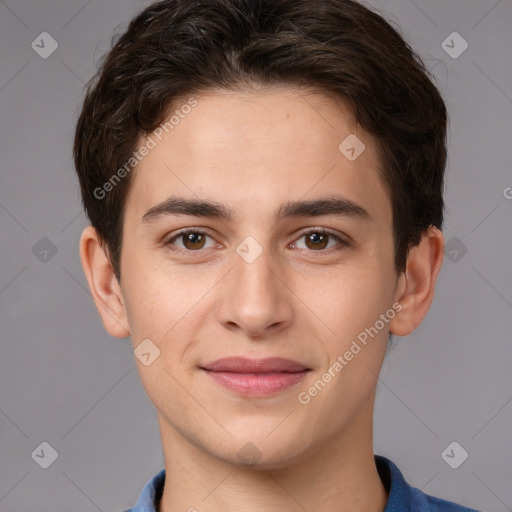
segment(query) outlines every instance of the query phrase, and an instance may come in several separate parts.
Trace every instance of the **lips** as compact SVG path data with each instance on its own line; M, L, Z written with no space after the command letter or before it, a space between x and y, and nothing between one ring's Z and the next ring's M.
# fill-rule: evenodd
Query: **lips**
M274 357L262 359L250 359L242 357L226 357L207 364L200 368L208 371L219 372L248 373L252 374L269 373L279 373L281 372L292 373L302 372L310 369L299 363L291 360L278 357Z
M303 380L310 369L297 362L281 358L249 359L242 357L230 357L220 359L201 367L207 376L220 385L239 396L250 397L270 397L296 386Z

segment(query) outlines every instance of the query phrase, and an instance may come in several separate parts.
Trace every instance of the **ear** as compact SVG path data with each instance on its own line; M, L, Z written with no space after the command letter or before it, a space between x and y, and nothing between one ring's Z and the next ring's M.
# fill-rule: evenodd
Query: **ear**
M433 226L430 226L427 231L423 233L420 243L410 249L407 259L406 268L399 278L394 299L402 305L402 310L390 321L390 333L400 336L406 336L413 332L419 325L426 315L432 302L437 278L441 268L444 256L444 237L441 231Z
M109 259L101 246L97 232L92 226L88 226L82 233L80 241L80 256L84 272L88 282L91 293L106 330L111 336L122 338L129 336L130 332L125 303L122 292Z

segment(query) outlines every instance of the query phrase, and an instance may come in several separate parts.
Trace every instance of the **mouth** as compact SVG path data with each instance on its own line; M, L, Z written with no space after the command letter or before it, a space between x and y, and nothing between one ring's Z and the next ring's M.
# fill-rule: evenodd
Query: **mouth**
M222 386L237 394L247 396L263 396L274 395L291 387L299 384L311 369L297 362L281 358L270 358L254 360L241 357L231 357L217 360L200 367L209 377Z
M284 373L282 372L295 373L310 370L310 369L295 361L278 357L274 357L262 359L250 359L242 357L228 357L219 359L205 365L201 368L207 371L223 372L244 373L260 374L265 373Z

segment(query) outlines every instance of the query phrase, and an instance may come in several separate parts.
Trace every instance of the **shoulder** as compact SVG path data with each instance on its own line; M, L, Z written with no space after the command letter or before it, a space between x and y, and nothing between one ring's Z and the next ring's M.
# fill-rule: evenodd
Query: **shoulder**
M380 476L389 493L387 505L384 512L473 512L480 512L480 511L449 501L429 495L414 487L408 484L400 470L391 460L379 455L375 455L375 462Z
M480 512L475 509L471 508L449 501L423 493L422 491L416 488L412 488L414 504L414 510L429 512Z
M133 507L122 512L156 512L158 509L158 505L162 495L165 482L165 467L148 480L141 491L137 502L134 507Z

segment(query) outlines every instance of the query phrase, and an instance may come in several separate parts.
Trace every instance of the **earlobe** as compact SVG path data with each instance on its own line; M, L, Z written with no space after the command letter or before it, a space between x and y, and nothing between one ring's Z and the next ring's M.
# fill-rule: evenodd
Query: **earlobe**
M122 338L129 336L130 332L127 313L124 298L119 284L116 278L111 264L101 245L96 231L92 226L88 226L82 233L80 241L80 257L83 269L88 282L91 293L106 330L112 336Z
M444 238L442 232L432 225L422 236L420 243L410 249L407 260L406 268L400 276L395 298L402 306L402 310L390 323L390 333L400 336L406 336L413 332L420 324L428 312L434 296L436 281L442 265L444 254Z

